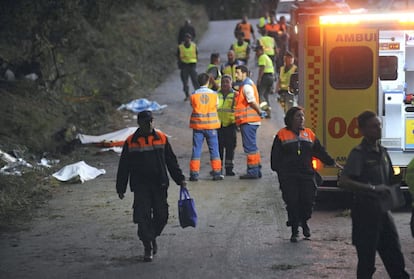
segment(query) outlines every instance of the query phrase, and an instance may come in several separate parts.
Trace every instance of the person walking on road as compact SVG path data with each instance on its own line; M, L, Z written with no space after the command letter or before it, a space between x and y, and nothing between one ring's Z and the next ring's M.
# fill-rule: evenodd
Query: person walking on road
M237 38L237 34L241 32L243 33L243 40L249 44L250 46L251 42L251 39L253 39L253 43L256 39L253 26L249 21L248 23L248 17L245 15L244 15L239 23L237 23L234 32L234 33Z
M312 167L312 158L316 157L327 165L342 167L335 163L335 161L326 151L312 130L305 127L305 121L304 112L301 107L292 107L286 114L284 121L286 126L278 131L274 139L271 151L271 169L277 173L283 200L285 201L288 217L287 226L291 227L292 232L290 242L297 242L299 236L298 227L302 227L304 237L309 238L311 234L307 221L311 218L312 210L316 194L316 188L317 188L315 176L318 175Z
M352 226L352 242L355 246L358 258L357 271L357 278L372 278L375 271L375 259L377 250L391 279L402 279L410 277L406 270L398 234L390 209L383 206L383 197L389 195L389 186L398 182L394 173L391 160L387 151L379 142L382 133L380 120L375 112L369 111L364 111L357 117L359 130L363 137L362 142L351 150L338 184L342 188L355 193L351 210Z
M221 126L218 130L219 151L220 155L221 161L224 162L225 174L227 176L234 176L235 174L233 170L234 166L234 155L236 146L237 138L237 132L236 128L234 112L235 98L235 92L232 87L232 79L230 75L223 75L221 79L221 88L218 92L219 103L218 108L218 114Z
M139 127L134 134L128 137L123 146L118 168L116 183L116 190L120 199L123 200L129 180L130 190L134 193L133 212L133 222L138 224L138 236L144 246L144 261L149 262L153 260L153 256L157 253L158 248L156 239L162 232L167 223L168 217L167 191L169 184L169 179L167 173L167 168L174 182L182 187L186 187L185 177L180 168L174 153L166 135L160 130L154 129L152 111L143 111L138 114L138 123Z
M258 72L257 85L259 94L260 102L260 108L266 112L266 118L271 118L271 109L270 105L269 96L272 92L272 88L274 84L274 66L272 60L264 52L264 48L259 44L256 48L256 55L258 59Z
M185 94L185 98L184 101L187 101L189 98L189 88L188 81L190 76L194 90L198 89L199 85L197 79L197 75L196 68L198 57L198 51L197 47L195 43L191 41L192 37L188 32L185 36L185 41L178 46L177 56L178 60L178 66L180 70L180 74L181 80L183 84L183 90Z
M178 45L179 45L184 42L186 33L187 34L190 34L192 38L192 40L195 40L196 36L196 32L194 27L191 24L191 23L190 19L186 19L183 26L180 27L178 35Z
M192 154L190 164L190 181L198 181L199 177L201 153L204 139L206 139L210 155L210 164L212 169L211 173L213 177L213 180L221 180L225 177L221 174L222 165L219 152L217 130L220 126L217 110L218 102L218 97L216 92L208 88L210 77L207 73L201 73L198 77L198 81L202 86L193 93L190 98L191 105L193 109L190 120L190 126L193 130L193 141Z
M257 179L262 177L261 168L261 162L260 153L257 144L257 130L261 124L261 116L262 112L259 106L259 95L255 84L248 76L248 68L244 65L236 66L236 79L241 82L240 90L235 99L235 113L236 125L240 127L244 152L247 154L247 170L246 174L241 175L239 179Z
M246 64L247 66L250 55L250 48L249 43L248 43L243 39L244 35L243 32L238 32L236 35L237 40L230 46L230 50L233 50L235 54L235 59L241 61L245 66Z
M279 101L281 105L285 112L291 108L294 104L294 95L290 91L290 83L292 75L297 72L297 67L294 63L294 58L292 52L286 51L284 58L284 66L280 67L279 76L276 86L277 91L279 95Z

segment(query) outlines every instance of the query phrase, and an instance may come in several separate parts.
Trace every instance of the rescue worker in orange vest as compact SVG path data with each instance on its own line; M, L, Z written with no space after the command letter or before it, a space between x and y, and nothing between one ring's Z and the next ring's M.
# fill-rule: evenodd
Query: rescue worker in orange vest
M220 57L219 53L212 53L210 57L210 63L207 68L207 75L208 73L210 77L209 88L210 88L216 91L220 88L221 81L221 77L222 75L220 69Z
M138 123L139 127L134 134L128 137L123 146L118 168L116 183L116 190L120 199L123 199L129 179L130 190L134 193L133 212L133 222L138 224L138 237L143 242L144 248L144 262L151 262L158 249L156 237L160 235L167 223L168 217L168 209L167 196L169 183L169 179L167 173L167 169L175 183L183 187L186 187L185 177L180 168L174 153L166 135L159 130L154 129L152 111L143 111L138 114Z
M259 106L259 95L255 85L248 75L248 68L244 64L236 67L236 79L241 82L240 90L236 97L235 104L235 113L236 125L240 127L244 152L247 154L247 170L246 174L241 175L239 179L257 179L262 177L261 168L261 160L259 151L257 145L257 130L261 124L261 118L262 112Z
M267 32L267 34L275 39L276 43L278 42L278 37L280 29L280 27L276 19L276 15L274 11L271 11L270 14L270 21L264 25L266 26L264 27Z
M233 82L232 87L238 90L238 86L236 82L236 74L235 76L237 66L243 64L240 61L235 59L235 54L233 50L229 50L227 54L228 61L221 66L221 71L222 75L227 75L231 76Z
M193 141L192 154L190 164L190 181L198 181L199 177L201 156L204 139L206 139L210 155L210 164L212 169L211 173L213 177L213 180L221 180L225 177L221 174L222 166L218 146L218 142L217 129L220 128L220 123L217 111L218 101L218 97L216 92L208 88L210 76L206 73L201 73L198 77L198 82L202 85L199 89L195 90L190 97L190 101L193 109L190 120L190 126L193 130Z
M287 226L291 226L292 232L290 242L298 242L298 227L302 226L304 238L309 238L311 235L307 222L311 217L317 186L315 180L315 172L312 166L312 157L316 157L327 165L340 167L330 155L326 151L317 138L312 130L304 126L305 119L302 107L292 107L286 114L284 120L286 127L278 131L272 145L271 154L271 170L277 172L283 199L286 205L287 213L288 217Z
M183 84L183 90L185 94L185 98L184 101L187 101L189 98L189 89L188 80L190 76L192 83L195 91L199 86L197 79L196 65L198 58L198 51L197 47L195 43L191 41L192 37L189 33L185 34L185 41L178 46L177 54L178 62L178 67L181 71L180 74L181 80Z
M257 85L259 94L260 102L260 108L266 112L266 118L271 118L271 110L269 98L269 94L271 94L274 81L274 68L272 60L265 54L262 46L259 44L256 48L256 55L258 59L258 72Z
M237 24L234 31L235 36L237 37L237 33L242 32L243 32L244 36L243 38L245 42L247 42L250 46L252 37L254 42L256 40L254 31L253 26L252 24L248 22L248 18L245 14L242 18L241 22L237 23Z
M223 75L221 81L221 89L217 92L219 100L218 111L218 115L222 126L218 130L219 150L221 161L224 162L225 174L227 176L233 176L236 174L233 172L234 164L234 154L236 146L237 138L234 110L235 102L235 97L236 91L232 87L232 79L230 75Z
M250 48L248 43L243 40L243 32L238 32L236 36L237 40L230 46L230 50L232 50L235 52L235 56L236 60L243 62L243 64L247 65L248 63L249 58L250 54Z
M297 73L297 66L293 63L294 61L293 54L287 50L284 57L284 65L280 68L279 77L276 85L276 89L279 95L279 101L281 105L284 109L286 111L294 105L294 95L290 91L290 82L292 74Z

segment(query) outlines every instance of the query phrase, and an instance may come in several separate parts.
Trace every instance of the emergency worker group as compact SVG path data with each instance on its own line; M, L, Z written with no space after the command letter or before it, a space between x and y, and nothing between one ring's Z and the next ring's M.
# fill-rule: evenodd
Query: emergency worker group
M375 256L378 251L391 278L408 278L396 228L389 208L382 209L383 198L389 191L389 186L396 183L387 150L379 144L381 131L376 114L370 111L362 112L358 118L359 128L363 137L362 143L353 149L345 166L339 165L327 152L313 131L305 126L305 114L303 108L294 105L289 98L292 93L290 79L297 71L292 54L288 49L285 18L276 21L274 12L261 18L257 27L261 37L256 40L253 27L245 15L234 29L235 40L228 49L226 62L221 63L219 53L212 53L208 68L197 74L198 51L196 43L192 41L195 33L180 31L179 44L177 50L177 61L186 102L190 103L192 110L188 124L192 131L192 152L189 164L189 181L196 183L200 177L202 147L205 139L209 151L211 180L222 181L227 176L236 176L234 159L238 131L241 136L243 150L246 156L246 172L239 175L239 179L261 179L261 157L257 144L257 133L262 121L271 118L270 95L276 94L281 105L285 110L284 122L286 126L276 133L271 150L270 168L277 173L281 191L287 212L287 226L291 227L290 243L299 242L299 227L305 239L310 239L311 233L308 221L311 217L317 189L321 182L320 177L312 165L312 158L316 157L326 165L344 170L339 183L340 187L354 192L355 198L352 208L353 240L358 255L357 278L371 278L375 270ZM152 114L149 110L138 113L138 130L125 141L119 164L116 185L118 196L123 199L129 181L131 191L134 192L133 220L138 226L138 236L144 246L144 261L152 261L158 249L156 240L167 223L168 215L167 190L169 185L167 171L178 186L186 187L186 180L166 135L154 127ZM256 83L252 80L249 68L250 48L255 50L258 70ZM184 27L190 31L190 21L186 20ZM194 90L190 94L189 78ZM413 219L410 224L414 234ZM411 185L414 192L414 177Z

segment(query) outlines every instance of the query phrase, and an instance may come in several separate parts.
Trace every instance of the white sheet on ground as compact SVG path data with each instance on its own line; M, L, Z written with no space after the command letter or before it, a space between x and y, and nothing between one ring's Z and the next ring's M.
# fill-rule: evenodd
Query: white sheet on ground
M119 110L125 109L130 110L137 113L145 110L149 110L154 112L157 111L161 110L167 107L167 105L160 105L156 102L154 101L150 101L144 98L140 98L142 99L136 99L126 104L122 104L118 109Z
M69 165L66 166L61 169L57 172L52 175L52 176L61 181L67 181L72 180L78 178L81 182L82 183L88 180L91 180L102 174L104 174L107 172L103 169L98 169L90 166L83 161L79 161L79 162Z
M81 142L83 144L100 143L104 143L125 141L129 135L133 134L137 129L137 127L129 127L117 131L97 136L81 134L78 134L77 137Z

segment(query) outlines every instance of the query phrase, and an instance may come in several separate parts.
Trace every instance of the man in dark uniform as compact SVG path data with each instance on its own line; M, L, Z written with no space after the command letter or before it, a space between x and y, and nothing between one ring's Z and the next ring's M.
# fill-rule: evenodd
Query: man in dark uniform
M354 202L352 208L352 241L356 248L358 259L357 278L371 278L375 271L375 261L376 251L378 251L390 278L410 278L405 269L405 264L395 224L389 209L384 207L384 197L389 196L389 186L396 182L390 158L387 151L379 142L381 135L381 122L373 111L365 111L358 116L359 129L363 137L362 142L351 151L339 181L339 186L354 193Z
M133 214L133 219L134 223L138 224L138 237L143 242L144 248L144 261L148 262L153 260L153 255L157 253L157 248L156 237L159 236L167 223L168 216L167 192L169 184L169 179L167 173L167 168L174 182L182 187L186 187L185 177L182 172L179 166L175 155L166 135L153 127L153 119L151 111L143 111L138 114L138 123L139 127L136 132L128 137L124 144L118 167L116 186L116 190L120 199L123 199L126 191L128 180L130 181L130 190L134 193Z

